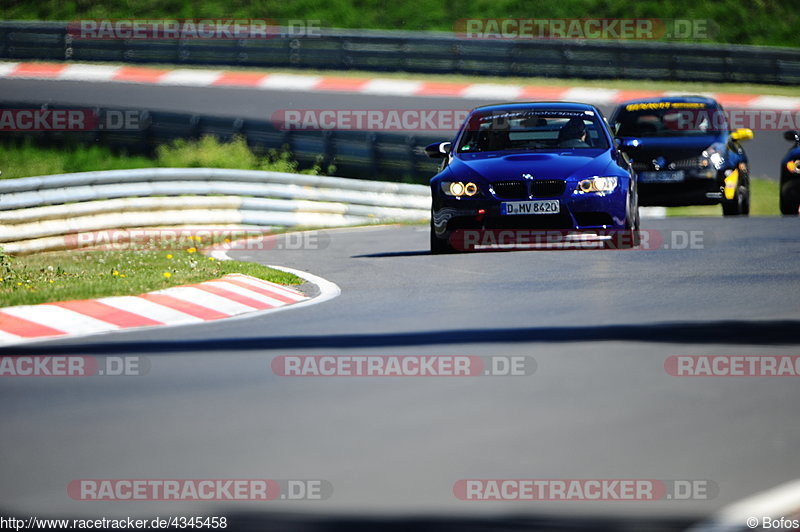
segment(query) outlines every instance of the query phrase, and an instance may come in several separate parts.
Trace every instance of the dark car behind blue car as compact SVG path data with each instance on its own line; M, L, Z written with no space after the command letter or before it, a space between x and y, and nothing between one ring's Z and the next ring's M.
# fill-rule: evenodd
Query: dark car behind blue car
M432 197L431 249L434 254L453 250L452 234L456 230L553 230L589 233L611 230L638 230L639 222L636 181L629 163L615 145L606 121L598 109L588 104L543 102L504 104L479 107L471 112L452 143L446 142L429 145L426 150L430 156L444 158L441 170L430 182Z
M674 96L631 101L620 104L612 116L611 127L621 143L620 147L629 157L638 177L641 205L679 206L702 204L721 204L725 215L749 215L750 197L749 169L747 156L740 142L754 137L750 128L730 131L723 108L714 99L697 96Z

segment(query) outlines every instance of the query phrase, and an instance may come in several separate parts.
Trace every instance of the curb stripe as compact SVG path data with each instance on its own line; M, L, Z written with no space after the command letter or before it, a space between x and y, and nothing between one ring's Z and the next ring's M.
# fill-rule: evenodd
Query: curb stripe
M686 92L585 87L526 86L485 83L466 83L380 78L350 78L342 76L320 76L300 74L192 69L157 69L144 67L103 65L87 63L40 63L0 62L0 78L52 79L97 82L125 82L158 84L168 86L190 86L243 87L290 91L325 91L404 96L416 96L485 99L499 101L529 100L548 101L578 100L596 104L615 104L638 98L677 95ZM730 108L775 109L800 110L800 97L728 93L713 93L709 95Z
M271 306L272 308L282 306L286 303L272 296L272 294L266 295L251 289L250 287L243 287L227 279L222 280L222 281L206 283L206 285L230 291L244 297L247 297Z
M4 308L3 312L41 325L52 324L58 324L58 330L68 333L101 332L119 328L117 326L52 304L43 304L41 305L28 305Z
M192 323L202 321L194 316L166 307L136 296L121 296L117 297L101 298L97 301L99 301L124 311L141 315L146 316L164 323Z
M326 77L321 79L319 83L315 86L315 90L343 91L344 92L358 92L371 80L367 79L344 78L340 77Z
M247 283L235 278L229 278L225 280L227 283L236 285L246 289L250 290L277 300L283 304L290 304L296 302L297 300L280 293L276 290L272 290L258 286L253 283Z
M139 297L160 305L185 313L206 321L225 318L231 315L216 310L209 307L206 307L180 299L164 293L150 293L139 296Z
M242 72L224 72L210 85L219 86L235 86L252 87L257 86L262 83L266 76L262 73Z
M12 76L46 78L57 78L65 70L65 65L42 63L19 63L10 75Z
M197 286L198 289L229 299L257 310L261 310L269 308L273 308L276 306L245 296L241 295L226 289L221 288L218 286L211 286L207 283Z
M263 77L259 85L260 88L282 90L293 90L293 91L313 89L322 79L318 76L311 76L287 74L272 74Z
M67 334L67 332L56 329L16 316L10 314L4 311L0 310L0 330L7 333L20 337L29 338L44 336L61 336Z
M311 299L298 291L242 274L228 274L219 279L163 289L135 296L115 296L93 299L46 303L37 305L23 305L0 308L0 346L14 345L39 339L113 332L120 330L153 326L167 326L199 324L220 319L246 317L253 314L273 312L326 300L321 295ZM50 323L57 324L58 328L50 327Z
M470 85L461 83L429 82L423 82L417 89L414 94L418 96L451 96L463 92Z
M199 86L207 86L213 84L221 75L220 71L199 70L185 69L177 69L168 72L159 78L158 83L161 84L176 85Z
M165 294L196 305L209 307L220 312L226 313L230 316L253 311L251 307L232 300L209 293L201 290L196 286L175 287L159 293Z
M144 326L163 325L163 322L153 320L142 315L125 311L97 300L81 300L79 301L73 301L50 303L53 305L68 309L123 328Z
M520 94L520 99L525 100L537 100L541 101L558 100L563 99L566 89L558 87L547 87L525 86Z
M19 63L11 62L9 63L0 63L0 77L7 77L11 75L15 71Z
M20 336L5 332L1 330L0 331L0 342L12 342L16 340L20 340L22 337Z
M169 71L137 67L123 67L112 77L113 81L124 81L150 83L157 83L161 77Z
M230 274L230 277L233 277L245 283L256 286L261 286L268 290L274 290L296 301L299 301L307 298L304 294L290 288L263 280L239 274Z
M489 84L473 84L461 91L460 96L464 98L475 98L497 100L513 100L518 98L522 92L522 87L513 85Z
M111 81L114 76L120 69L120 67L101 65L69 64L60 74L59 79L68 80L101 81Z

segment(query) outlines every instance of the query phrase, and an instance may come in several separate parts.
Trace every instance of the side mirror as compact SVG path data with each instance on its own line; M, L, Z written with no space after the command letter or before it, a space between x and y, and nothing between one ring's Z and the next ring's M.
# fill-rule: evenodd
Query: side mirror
M452 143L450 142L438 142L426 146L424 150L427 155L432 158L439 159L443 158L449 153Z
M737 141L750 140L754 138L754 134L752 130L748 128L741 128L731 132L730 136L733 140Z
M791 142L800 144L800 132L794 130L790 130L785 132L784 133L784 139Z
M613 143L616 149L619 151L622 145L622 140L618 137L613 137Z

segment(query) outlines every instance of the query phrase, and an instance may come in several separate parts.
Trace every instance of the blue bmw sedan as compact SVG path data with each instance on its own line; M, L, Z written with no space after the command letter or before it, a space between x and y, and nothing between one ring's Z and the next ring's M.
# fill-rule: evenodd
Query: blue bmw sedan
M443 159L439 173L431 179L432 207L430 238L432 254L465 249L463 241L456 241L455 235L462 239L465 231L519 231L540 230L572 236L591 236L616 231L627 231L636 235L639 228L637 187L635 175L627 158L616 146L605 118L595 106L577 103L538 102L503 104L478 107L470 112L453 142L433 143L425 148L429 156Z

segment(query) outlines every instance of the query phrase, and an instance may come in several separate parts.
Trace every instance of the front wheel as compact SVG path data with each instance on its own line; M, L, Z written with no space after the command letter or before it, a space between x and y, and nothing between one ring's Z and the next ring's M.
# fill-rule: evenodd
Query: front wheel
M744 184L740 184L737 188L736 194L732 200L723 200L722 204L723 214L725 216L748 216L750 211L750 190L749 185Z
M447 239L441 239L436 235L433 223L431 220L430 229L430 248L431 254L442 254L453 253L454 250L450 243Z
M781 186L780 195L780 210L783 215L790 215L797 216L800 209L800 183L796 180L786 182Z
M640 218L638 202L637 200L633 205L629 194L628 205L626 214L625 231L624 229L625 237L621 246L621 248L633 248L637 247L641 244L640 231ZM627 238L629 234L631 238Z

